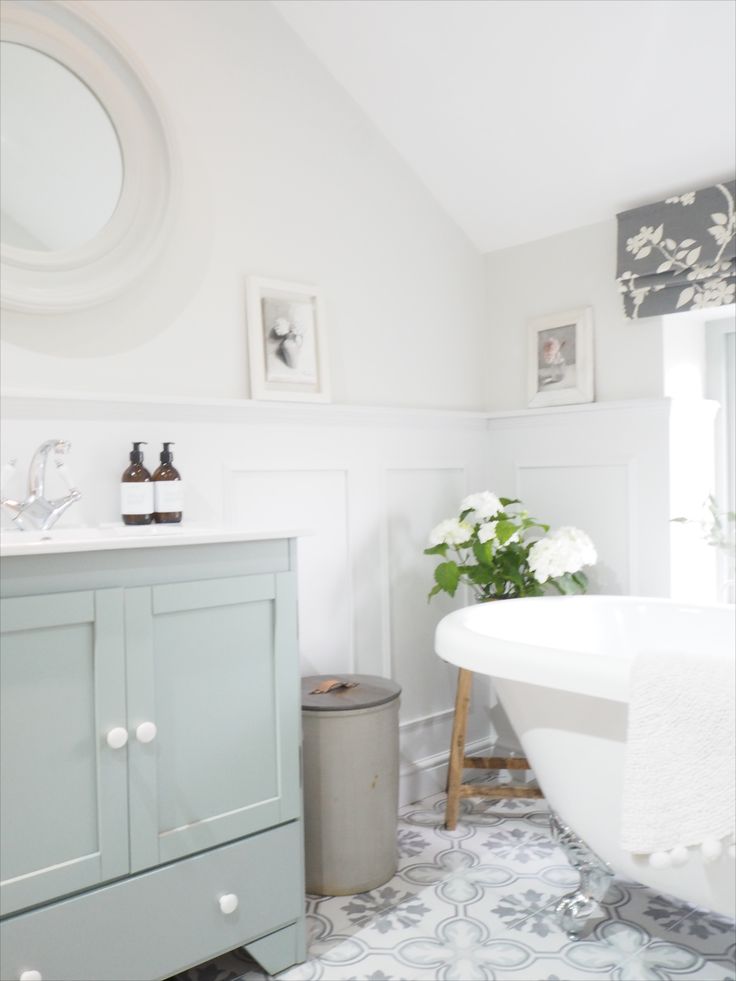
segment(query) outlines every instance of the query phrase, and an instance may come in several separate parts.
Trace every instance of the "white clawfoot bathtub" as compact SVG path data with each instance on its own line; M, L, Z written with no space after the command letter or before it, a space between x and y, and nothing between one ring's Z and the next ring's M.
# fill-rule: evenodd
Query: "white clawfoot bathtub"
M693 858L684 866L659 869L619 847L630 668L637 650L702 650L704 645L734 657L734 607L696 607L661 599L603 596L575 596L520 599L465 607L445 617L437 627L435 646L440 658L461 667L490 676L552 809L615 872L691 903L734 917L734 862L725 854L709 864Z

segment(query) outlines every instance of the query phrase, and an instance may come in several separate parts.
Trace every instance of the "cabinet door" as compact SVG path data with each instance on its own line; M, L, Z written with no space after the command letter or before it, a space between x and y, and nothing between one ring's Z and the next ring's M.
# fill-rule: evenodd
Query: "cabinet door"
M189 582L126 590L126 627L129 727L133 735L143 723L154 723L156 736L149 742L140 742L132 735L130 748L131 863L134 871L212 847L298 816L300 808L298 769L299 692L294 579L293 572ZM152 726L141 735L152 736Z
M2 649L0 655L0 763L2 790L0 800L2 903L3 914L123 875L128 871L127 768L125 748L111 749L105 740L108 730L126 725L124 648L122 591L113 589L4 599L1 604Z

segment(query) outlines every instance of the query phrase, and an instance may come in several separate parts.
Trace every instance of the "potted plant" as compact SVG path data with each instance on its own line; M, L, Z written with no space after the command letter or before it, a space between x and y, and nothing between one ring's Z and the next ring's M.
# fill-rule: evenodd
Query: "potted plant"
M579 529L567 526L550 532L549 526L530 516L520 500L498 497L488 490L466 496L461 503L458 516L444 520L431 530L425 554L443 558L434 571L435 583L429 594L429 599L441 592L454 596L460 584L469 586L478 602L543 595L551 588L562 594L584 593L589 583L583 569L597 562L596 551L588 535Z
M434 571L435 584L429 594L428 600L442 591L454 596L460 584L469 586L478 602L543 595L551 588L562 594L581 593L587 591L588 581L583 569L597 561L595 548L586 533L574 527L563 527L550 533L549 526L532 518L519 500L499 497L488 490L466 496L461 503L458 516L444 520L431 530L425 554L442 558ZM469 760L465 755L465 741L472 674L470 670L459 668L449 758L445 828L456 828L461 794L469 797L477 785L462 784L463 769L467 766L496 770L530 768L526 757L483 757ZM482 789L484 797L502 797L520 793L517 787L493 786ZM541 790L530 788L523 791L527 796L542 797Z

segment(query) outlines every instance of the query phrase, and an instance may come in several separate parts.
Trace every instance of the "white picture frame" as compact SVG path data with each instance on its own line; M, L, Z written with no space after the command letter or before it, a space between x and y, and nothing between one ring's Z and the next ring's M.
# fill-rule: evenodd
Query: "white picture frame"
M528 327L528 403L531 408L592 402L594 395L593 324L592 307L582 307L530 320Z
M248 342L252 399L263 400L328 402L330 397L327 344L322 297L318 288L310 285L252 276L246 281Z

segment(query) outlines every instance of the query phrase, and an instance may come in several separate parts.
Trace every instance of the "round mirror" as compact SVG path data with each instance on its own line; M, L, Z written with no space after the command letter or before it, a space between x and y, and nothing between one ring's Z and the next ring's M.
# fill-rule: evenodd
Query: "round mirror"
M2 0L0 7L1 128L0 203L3 230L0 239L0 306L24 314L62 313L96 306L126 291L157 259L169 234L176 191L176 172L171 134L161 115L148 77L108 31L108 25L84 4L61 3L54 0Z
M24 45L4 41L0 43L0 125L2 144L2 167L0 171L0 210L3 243L18 248L40 252L54 252L75 248L93 239L109 222L120 198L123 181L123 162L117 134L104 107L81 79L52 57Z

